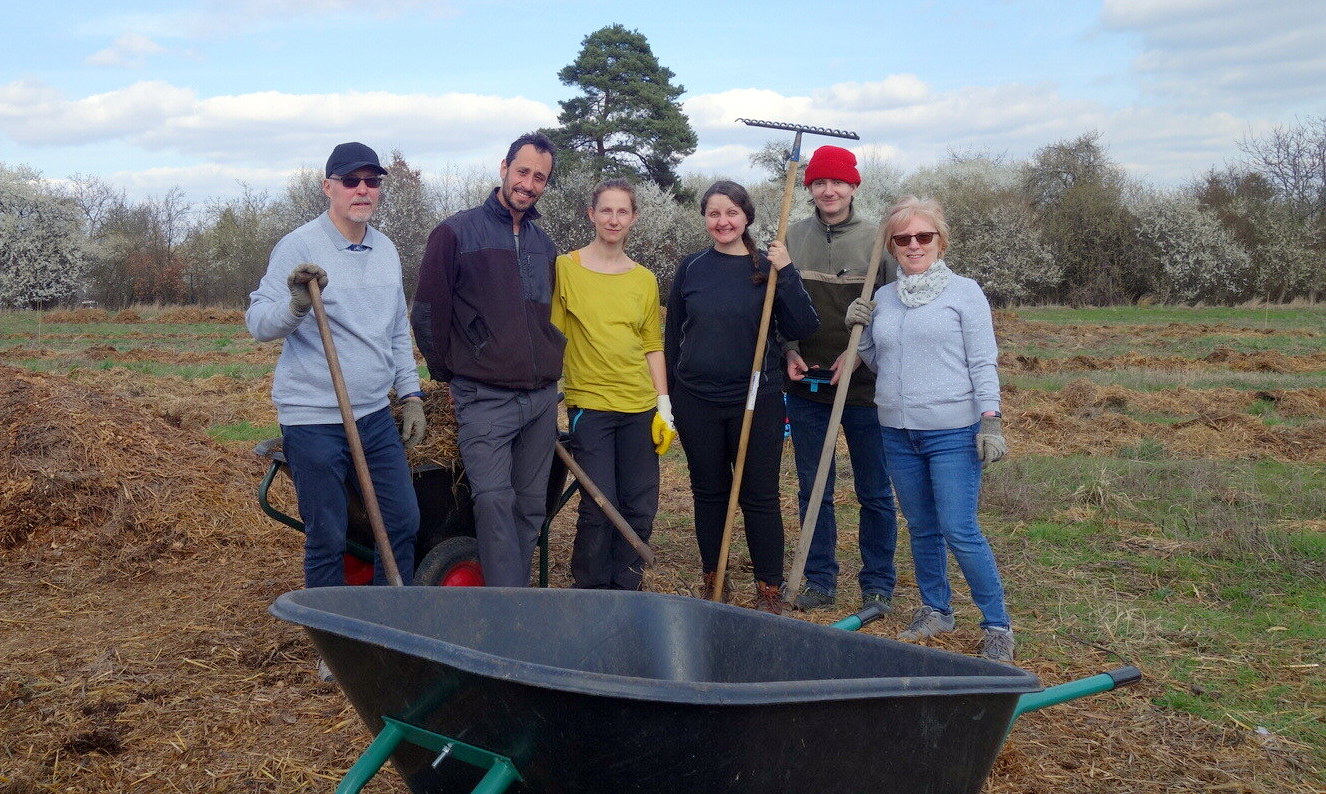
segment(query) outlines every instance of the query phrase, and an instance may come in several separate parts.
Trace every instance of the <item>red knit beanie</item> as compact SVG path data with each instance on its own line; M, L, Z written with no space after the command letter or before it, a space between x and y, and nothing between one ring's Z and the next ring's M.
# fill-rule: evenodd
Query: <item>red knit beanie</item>
M835 179L857 186L862 182L856 167L856 157L848 150L837 146L825 145L815 151L805 172L804 183L807 187L816 179Z

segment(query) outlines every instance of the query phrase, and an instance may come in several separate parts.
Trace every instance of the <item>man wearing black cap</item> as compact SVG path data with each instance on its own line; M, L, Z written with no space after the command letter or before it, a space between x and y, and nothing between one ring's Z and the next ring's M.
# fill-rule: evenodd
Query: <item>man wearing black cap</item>
M403 290L400 259L393 243L368 223L378 204L385 171L372 148L353 142L337 145L328 160L322 187L329 201L328 211L286 235L271 252L267 273L251 296L245 323L258 341L284 339L271 391L283 436L283 449L297 491L299 511L305 526L305 585L310 588L346 584L343 567L347 521L346 487L353 479L347 441L322 342L311 308L309 281L318 281L383 520L402 579L409 585L414 569L414 541L420 517L402 442L410 445L424 438L425 421ZM403 404L404 426L398 431L388 402L392 389ZM381 561L374 568L374 584L386 583Z
M449 382L458 424L458 444L473 498L480 561L487 586L526 587L529 583L532 556L545 515L547 481L556 439L557 382L561 375L565 339L550 321L556 250L546 233L532 222L540 216L534 207L553 175L555 145L543 134L531 133L514 140L500 166L501 183L481 206L447 217L430 235L421 266L411 317L416 338L434 380Z

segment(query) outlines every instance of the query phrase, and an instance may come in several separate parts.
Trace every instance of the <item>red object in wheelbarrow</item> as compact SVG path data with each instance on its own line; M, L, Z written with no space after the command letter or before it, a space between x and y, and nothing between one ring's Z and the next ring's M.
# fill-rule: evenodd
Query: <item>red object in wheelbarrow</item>
M411 467L411 476L420 513L420 526L416 541L414 583L420 585L463 586L482 586L484 582L478 558L473 509L469 486L462 466L457 462L452 468L431 464ZM374 549L370 526L355 484L352 479L347 485L348 522L345 573L347 585L366 585L372 581ZM573 479L568 485L566 465L554 456L550 469L546 495L546 516L540 536L540 584L546 587L548 576L547 538L549 526L553 518L580 487ZM304 531L304 522L273 507L269 500L269 491L279 471L288 470L278 437L258 443L254 453L270 462L258 490L258 504L268 516L300 532Z
M974 794L980 789L1017 713L1110 688L1137 674L1135 668L1045 690L1029 672L994 662L848 631L870 617L868 611L833 628L688 597L632 592L587 590L388 588L323 588L285 593L272 606L273 615L304 626L363 721L377 737L336 791L356 793L389 757L414 792L607 792L611 793L888 791L892 794Z

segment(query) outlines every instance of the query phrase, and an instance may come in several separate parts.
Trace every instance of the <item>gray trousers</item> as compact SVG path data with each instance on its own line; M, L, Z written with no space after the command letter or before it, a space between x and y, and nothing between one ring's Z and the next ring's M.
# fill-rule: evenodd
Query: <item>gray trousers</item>
M557 384L529 391L500 388L457 376L449 383L458 422L458 444L474 502L479 557L487 586L522 587L529 586L532 558L545 516L548 478L556 439Z

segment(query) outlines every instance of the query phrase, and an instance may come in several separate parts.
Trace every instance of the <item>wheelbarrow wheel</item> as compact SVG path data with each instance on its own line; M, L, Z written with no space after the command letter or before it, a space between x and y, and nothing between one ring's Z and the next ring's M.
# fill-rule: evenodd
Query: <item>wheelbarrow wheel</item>
M417 567L414 580L414 585L437 586L484 586L484 580L478 557L477 539L466 536L457 536L445 540L435 546Z

